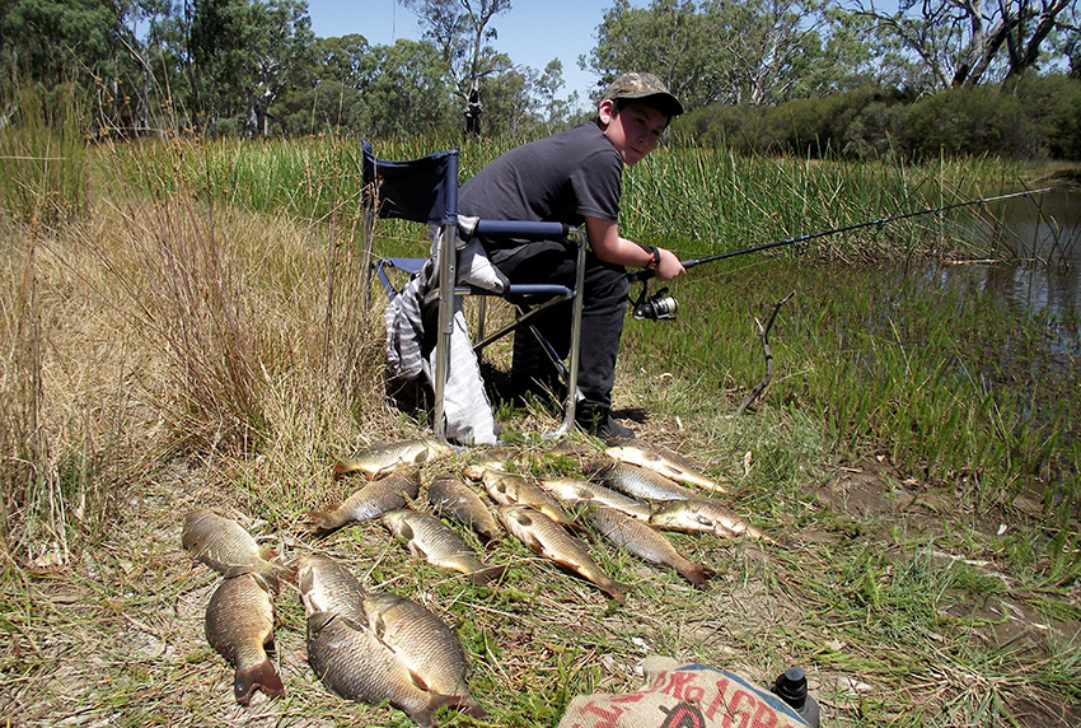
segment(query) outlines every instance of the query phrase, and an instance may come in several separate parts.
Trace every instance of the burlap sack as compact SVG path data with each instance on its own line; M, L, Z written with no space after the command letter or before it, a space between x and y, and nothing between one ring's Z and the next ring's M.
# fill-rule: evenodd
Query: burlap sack
M643 664L647 684L637 691L620 695L600 694L576 697L570 703L559 724L559 728L750 728L806 728L806 724L794 710L773 693L734 673L696 664L681 666L678 661L661 657L649 657Z

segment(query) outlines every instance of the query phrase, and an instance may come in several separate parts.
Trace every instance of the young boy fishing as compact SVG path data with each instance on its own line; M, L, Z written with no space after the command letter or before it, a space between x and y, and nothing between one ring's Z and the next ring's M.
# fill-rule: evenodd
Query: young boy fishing
M667 281L684 274L684 267L671 251L634 242L619 235L618 218L623 167L635 165L655 148L672 118L684 111L682 105L656 76L646 73L624 73L607 87L594 119L572 129L514 148L493 161L462 187L459 196L459 213L485 218L560 222L585 229L589 246L585 274L576 420L579 427L607 440L633 437L633 431L615 420L611 413L611 395L628 291L627 265L651 270L658 281ZM512 282L538 282L541 276L550 283L573 284L575 255L559 242L480 239L491 261ZM569 349L568 308L557 306L539 315L536 326L564 357ZM524 365L520 339L530 334L516 334L515 366Z

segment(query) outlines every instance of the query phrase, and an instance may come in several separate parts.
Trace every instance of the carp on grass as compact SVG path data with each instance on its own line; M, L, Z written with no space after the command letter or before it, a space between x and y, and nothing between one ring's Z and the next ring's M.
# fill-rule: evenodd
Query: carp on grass
M269 561L277 555L274 551L259 545L246 529L235 521L205 509L197 509L186 514L182 529L182 545L195 559L223 575L247 572L259 575L276 594L280 578L290 579L292 575L288 568Z
M760 541L776 546L785 547L768 535L750 524L734 512L716 502L698 499L692 499L685 501L673 501L664 504L653 513L650 522L655 528L687 532L707 532L723 538L728 538L743 534Z
M328 533L350 522L363 522L377 518L389 511L404 507L408 499L415 499L419 492L420 485L415 473L389 472L353 493L342 504L324 511L309 512L308 516L317 533Z
M481 481L492 500L501 505L523 505L530 506L542 512L550 519L563 526L573 526L572 519L562 508L557 501L540 488L532 484L523 476L492 469L476 470L467 467L465 476Z
M376 637L392 651L413 676L414 682L427 691L452 698L454 703L475 717L482 718L487 714L471 694L465 680L467 665L464 653L457 639L446 624L425 608L407 599L388 593L369 592L364 599L364 608L368 618L368 623Z
M612 599L622 602L630 588L617 582L607 575L589 554L586 545L570 534L561 526L538 510L526 505L504 505L499 508L499 515L510 532L533 552L575 572L594 584Z
M410 553L440 568L456 571L466 574L474 585L486 584L502 575L504 567L487 567L460 536L434 516L406 509L397 509L383 514L382 521L393 535L405 544Z
M211 646L235 668L233 687L234 698L240 705L248 705L257 689L269 696L283 695L285 691L280 678L269 659L265 647L273 642L274 611L269 587L261 577L253 573L243 572L225 577L213 595L205 612L205 635Z
M495 541L502 537L503 532L498 522L478 494L457 476L447 472L434 478L428 487L428 500L437 514L446 516L472 529L487 541Z
M613 508L602 506L589 511L585 516L596 531L611 542L650 563L671 568L700 589L707 588L707 577L713 574L712 570L685 557L661 534L644 522Z
M697 486L709 491L725 494L730 492L725 486L700 472L691 462L680 456L662 452L657 449L637 443L608 447L605 452L608 456L617 461L645 468L677 481Z
M363 608L365 592L360 583L346 567L330 557L313 554L305 554L297 558L297 583L305 609L305 614L309 617L318 612L339 614L357 622L363 622L366 618Z
M435 694L419 687L405 665L366 625L357 623L339 614L318 612L308 617L306 645L309 663L316 675L331 691L344 698L377 706L385 701L402 710L421 728L433 728L435 709L445 705L457 707L463 702L458 697Z
M334 478L338 479L354 472L363 472L367 477L372 478L380 474L406 466L418 466L454 452L450 446L430 438L421 438L402 441L397 443L377 445L366 449L352 456L340 458L334 467Z
M600 472L599 477L606 486L632 498L650 501L662 501L685 500L697 497L698 493L683 487L670 479L652 470L635 465L622 463L614 463Z

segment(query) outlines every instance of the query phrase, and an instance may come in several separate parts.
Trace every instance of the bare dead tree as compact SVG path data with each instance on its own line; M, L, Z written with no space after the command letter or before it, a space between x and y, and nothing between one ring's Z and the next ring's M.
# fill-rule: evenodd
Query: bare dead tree
M794 290L775 304L767 323L764 327L756 316L755 321L758 328L760 339L764 350L766 370L763 378L752 390L739 406L734 416L740 416L760 397L772 379L773 371L773 358L769 340L769 333L781 307L794 296Z
M988 71L1000 57L1004 49L1005 78L1013 77L1038 66L1042 46L1055 29L1065 33L1077 33L1078 29L1068 22L1069 10L1074 8L1076 0L952 0L901 0L893 14L879 9L873 1L855 0L854 12L870 17L900 42L904 49L916 56L941 88L978 85L983 82Z

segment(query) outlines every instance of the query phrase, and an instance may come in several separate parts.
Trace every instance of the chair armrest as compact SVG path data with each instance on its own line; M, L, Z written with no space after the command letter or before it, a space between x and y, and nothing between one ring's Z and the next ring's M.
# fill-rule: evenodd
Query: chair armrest
M473 233L480 236L500 238L517 238L533 240L561 240L567 237L572 228L562 223L554 222L544 222L479 219Z

